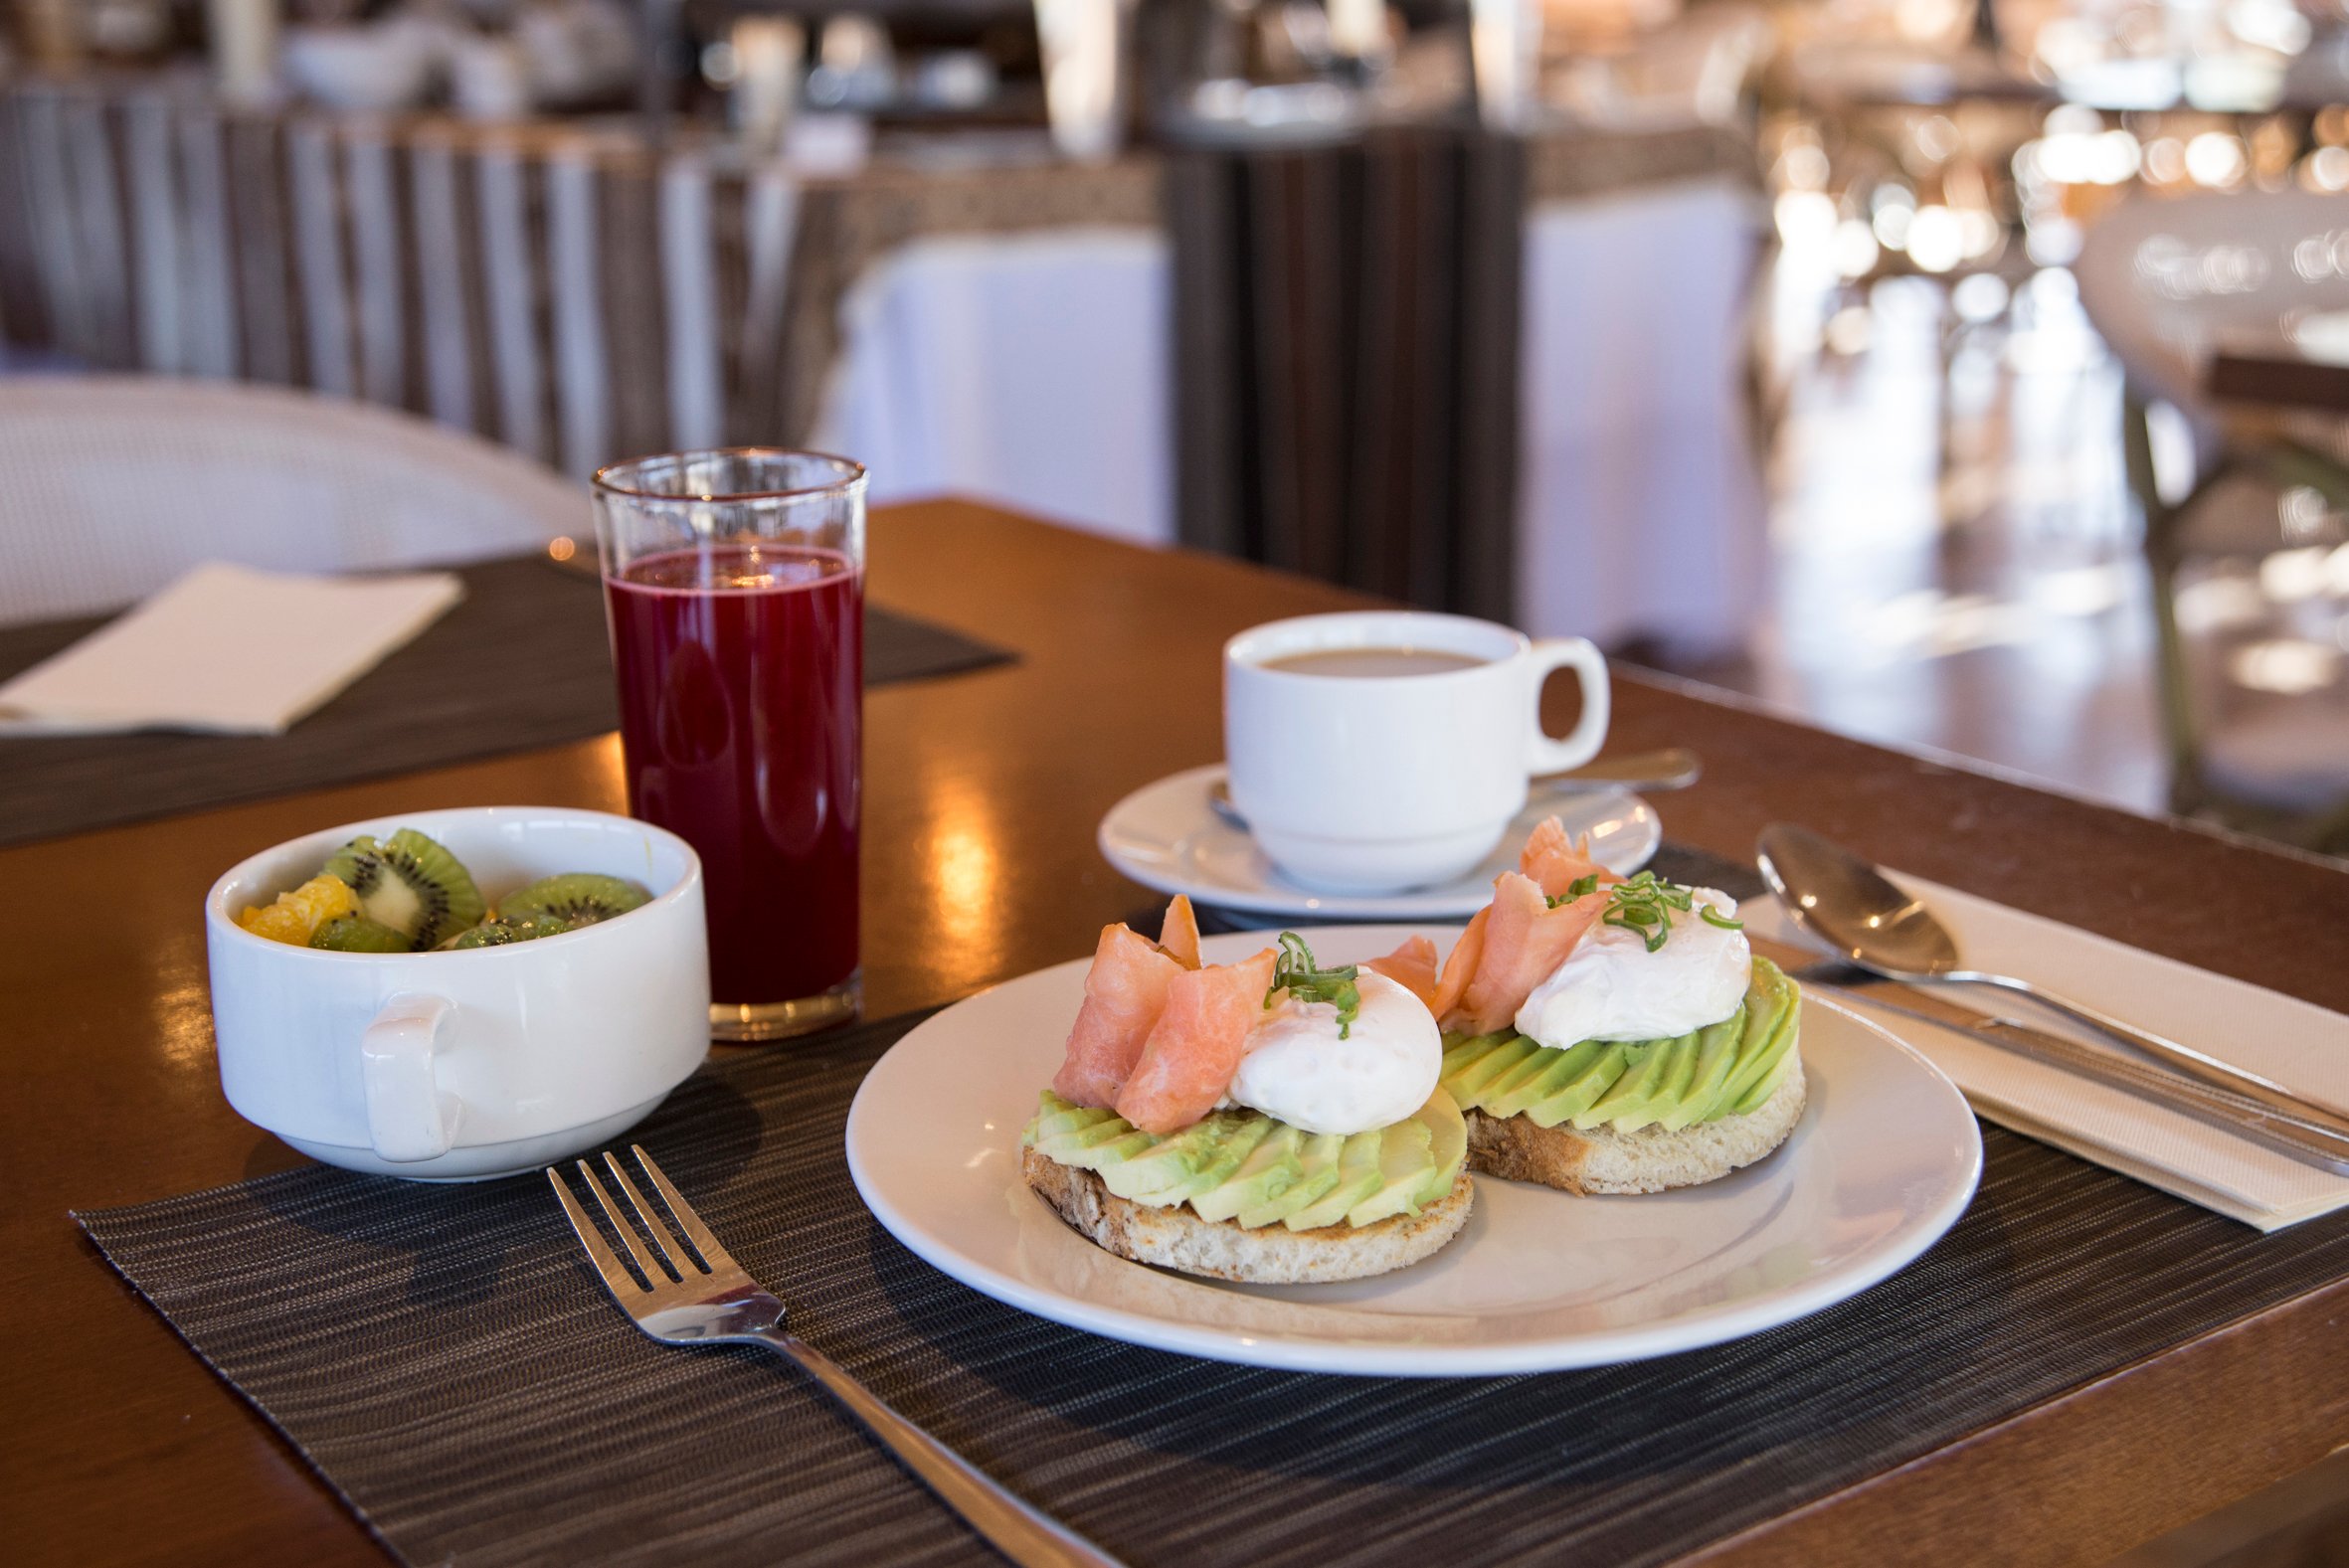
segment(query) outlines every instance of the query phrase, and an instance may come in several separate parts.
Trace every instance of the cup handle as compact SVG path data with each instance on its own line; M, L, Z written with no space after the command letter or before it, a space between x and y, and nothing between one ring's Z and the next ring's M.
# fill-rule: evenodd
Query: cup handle
M362 1073L370 1140L377 1155L390 1162L412 1162L438 1157L451 1149L462 1115L462 1102L439 1090L433 1066L440 1036L454 1007L447 999L424 993L391 996L361 1038Z
M1572 637L1536 640L1531 651L1533 712L1528 758L1528 774L1536 776L1568 771L1585 765L1598 754L1610 723L1611 699L1606 657L1586 638ZM1582 686L1583 706L1578 722L1565 738L1552 738L1543 731L1539 715L1540 694L1547 675L1567 666L1575 670Z

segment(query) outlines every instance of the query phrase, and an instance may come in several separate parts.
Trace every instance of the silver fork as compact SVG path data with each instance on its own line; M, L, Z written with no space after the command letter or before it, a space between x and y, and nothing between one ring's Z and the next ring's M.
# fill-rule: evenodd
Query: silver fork
M603 1160L660 1258L655 1263L587 1160L578 1161L579 1171L641 1276L640 1282L614 1253L555 1166L545 1170L576 1234L617 1302L640 1330L665 1344L759 1343L784 1353L810 1375L977 1531L1022 1568L1120 1568L1118 1561L1021 1500L882 1402L839 1366L784 1328L785 1305L736 1264L642 1147L630 1148L691 1246L690 1254L608 1150Z

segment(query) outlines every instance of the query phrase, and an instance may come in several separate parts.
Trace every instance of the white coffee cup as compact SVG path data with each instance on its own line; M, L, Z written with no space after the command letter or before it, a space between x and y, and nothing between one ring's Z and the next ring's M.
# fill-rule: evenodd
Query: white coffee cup
M535 1169L560 1156L600 1145L651 1112L708 1054L708 963L700 860L684 840L658 827L608 813L547 807L487 807L403 813L319 831L242 862L215 883L205 903L213 1010L223 1088L239 1114L316 1159L358 1170L425 1179L473 1179ZM553 873L592 872L636 880L655 896L629 914L556 937L456 952L366 954L319 951L267 940L238 927L235 915L307 881L336 848L362 832L382 836L410 826L448 847L491 898Z
M1461 616L1413 611L1373 611L1304 616L1257 626L1230 639L1224 649L1225 736L1229 790L1258 844L1277 869L1305 889L1342 893L1387 893L1464 876L1490 853L1527 800L1530 776L1578 768L1597 755L1609 723L1610 695L1605 657L1582 637L1533 640L1504 625ZM1361 649L1400 649L1472 659L1475 663L1428 673L1360 675L1271 666L1306 655ZM1537 708L1545 676L1561 667L1575 670L1583 690L1583 711L1571 734L1553 739L1542 730Z

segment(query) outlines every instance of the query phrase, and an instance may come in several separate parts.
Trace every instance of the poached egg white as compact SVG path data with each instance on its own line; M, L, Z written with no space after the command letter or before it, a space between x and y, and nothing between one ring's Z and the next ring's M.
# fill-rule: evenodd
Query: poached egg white
M1387 1127L1416 1113L1436 1089L1441 1070L1442 1042L1437 1022L1413 992L1386 976L1361 967L1355 981L1360 1001L1347 1038L1341 1039L1337 1005L1285 997L1250 1029L1227 1099L1313 1133L1353 1133Z
M1735 918L1735 902L1717 890L1694 888L1690 911L1669 910L1670 934L1663 946L1651 953L1641 933L1605 923L1592 927L1553 973L1534 989L1515 1017L1516 1029L1544 1046L1563 1049L1587 1040L1631 1041L1676 1037L1720 1021L1736 1010L1750 981L1751 952L1744 932L1719 928L1702 919L1697 909L1708 907L1723 918Z

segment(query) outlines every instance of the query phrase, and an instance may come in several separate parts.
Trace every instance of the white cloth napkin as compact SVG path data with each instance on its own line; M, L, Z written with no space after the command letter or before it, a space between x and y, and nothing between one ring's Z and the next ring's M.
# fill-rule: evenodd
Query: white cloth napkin
M463 597L461 581L447 572L341 580L271 573L215 562L197 567L131 610L0 687L0 734L64 734L168 729L237 734L281 734L413 637Z
M2299 1094L2349 1114L2349 1017L1908 875L1894 873L1895 881L1925 903L1954 933L1969 966L2043 982L2078 1000L2272 1080ZM1981 1116L2267 1232L2349 1205L2349 1180L2129 1094L2048 1066L1950 1028L1835 996L1927 1056L1958 1085ZM2118 1049L2097 1033L2007 991L1952 986L1936 992L1980 1012L2015 1019L2103 1048ZM1807 946L1775 902L1755 899L1740 910L1757 934Z

